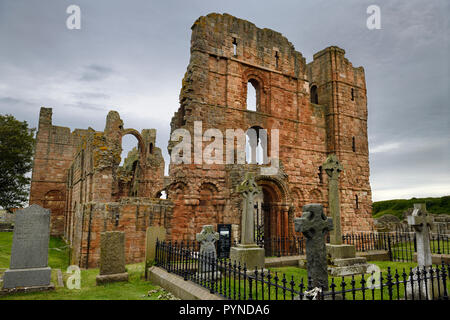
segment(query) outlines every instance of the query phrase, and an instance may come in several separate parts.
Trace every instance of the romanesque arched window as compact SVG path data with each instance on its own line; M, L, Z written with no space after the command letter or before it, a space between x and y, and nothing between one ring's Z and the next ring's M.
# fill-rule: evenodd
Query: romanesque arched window
M247 110L254 111L258 111L259 109L259 90L260 86L257 80L253 79L250 79L247 84L247 93L246 102Z
M252 164L268 164L268 143L267 130L257 126L255 126L247 130L246 137L246 162Z

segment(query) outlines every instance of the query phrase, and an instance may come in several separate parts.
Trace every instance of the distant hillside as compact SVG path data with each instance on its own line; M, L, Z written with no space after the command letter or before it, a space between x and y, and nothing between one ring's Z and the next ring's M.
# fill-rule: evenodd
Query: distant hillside
M450 214L450 196L445 196L440 198L413 198L408 200L404 199L389 200L383 201L373 202L373 217L378 218L385 214L391 214L396 216L402 219L402 213L409 208L412 208L414 203L426 203L426 207L428 212L435 214Z

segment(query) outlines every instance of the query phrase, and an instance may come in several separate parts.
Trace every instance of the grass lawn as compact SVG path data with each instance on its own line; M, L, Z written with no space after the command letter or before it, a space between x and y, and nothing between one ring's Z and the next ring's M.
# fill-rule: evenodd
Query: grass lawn
M3 296L0 296L0 300L115 300L119 299L128 300L147 300L168 299L169 297L163 289L148 282L142 279L144 271L144 263L126 265L129 276L129 282L107 284L100 286L96 286L95 279L99 272L98 269L81 270L81 290L74 289L70 290L65 287L58 287L53 291L29 293L20 293ZM64 241L58 238L51 237L49 247L49 265L52 269L52 283L57 284L56 269L61 269L65 282L69 275L65 273L68 266L68 249ZM12 241L13 232L0 232L0 273L9 267L10 254ZM150 295L147 294L151 291Z

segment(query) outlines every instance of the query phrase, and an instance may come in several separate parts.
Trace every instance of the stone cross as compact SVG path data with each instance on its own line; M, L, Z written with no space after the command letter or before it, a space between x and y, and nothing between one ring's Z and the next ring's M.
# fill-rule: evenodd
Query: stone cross
M326 233L333 230L333 222L332 218L327 218L323 211L323 206L319 204L310 204L303 206L303 213L301 218L295 218L295 232L302 232L306 238L306 252L308 277L310 277L312 282L311 287L318 287L325 291L328 290L327 250L326 252L325 237Z
M330 214L334 221L335 226L333 231L330 235L330 243L336 245L342 244L342 235L341 230L340 211L339 188L338 186L339 176L343 168L342 164L340 163L335 154L330 154L322 166L326 172L329 178L328 181L328 192L329 206Z
M196 239L200 244L200 253L201 257L199 258L206 257L211 257L215 259L217 258L215 243L219 238L219 233L214 231L213 225L204 225L201 232L196 234ZM200 267L201 268L200 272L208 272L211 270L210 265L206 263L202 263Z
M15 222L12 247L11 251L10 268L4 273L3 284L3 288L10 289L20 287L41 287L50 286L51 268L48 267L48 251L50 231L50 210L42 208L38 205L34 204L24 209L20 210L15 213Z
M241 193L243 197L243 203L241 223L241 244L246 245L255 243L254 230L254 208L255 198L262 192L261 188L256 183L254 177L251 173L246 173L244 181L237 187L237 192Z
M414 209L412 215L407 218L408 223L415 230L417 247L417 259L419 268L427 267L427 268L432 266L432 261L430 245L430 233L429 231L432 225L433 221L432 217L429 216L426 210L426 203L420 203L418 204L414 204Z

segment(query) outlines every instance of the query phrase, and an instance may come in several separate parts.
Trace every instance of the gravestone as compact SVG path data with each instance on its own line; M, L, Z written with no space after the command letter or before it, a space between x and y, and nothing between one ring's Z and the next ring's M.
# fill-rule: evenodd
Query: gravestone
M416 274L417 270L423 272L424 268L427 272L426 277L430 277L428 272L432 266L432 259L430 243L430 229L432 228L433 220L431 216L427 212L425 203L421 203L417 204L414 204L412 215L407 217L408 224L412 227L415 232L416 238L417 258L418 266L413 269L413 288L411 288L411 278L408 279L407 288L407 296L410 300L414 295L414 299L419 299L419 287L418 278ZM426 285L422 274L420 277L421 285L420 296L423 300L427 295L430 300L433 295L432 288L434 288L434 296L439 297L438 284L438 280L434 278L432 286L431 279L427 279L427 284ZM435 275L436 270L433 270Z
M50 227L50 210L41 207L35 204L24 209L20 210L15 213L15 225L11 253L10 268L5 271L3 279L3 289L10 290L26 290L31 287L40 290L51 289L55 287L50 283L51 275L51 269L48 265L48 254Z
M343 169L343 167L338 160L335 154L330 154L322 166L326 172L328 176L328 188L329 208L331 216L334 222L334 230L330 234L330 243L334 245L338 245L342 244L342 237L340 221L340 210L339 189L338 185L339 179L340 174Z
M146 239L145 262L145 273L144 275L147 279L147 271L151 264L155 260L156 248L156 241L165 241L166 237L166 229L161 226L149 226L146 231Z
M260 248L255 242L254 213L255 208L254 207L255 199L262 191L260 187L256 184L253 174L249 173L246 173L244 180L237 188L237 190L242 196L241 232L240 244L230 249L230 259L232 263L241 264L241 266L246 265L248 271L258 268L259 269L264 268L265 258L265 252L264 248Z
M217 257L215 245L216 242L219 238L219 233L215 232L213 225L204 225L201 233L196 234L196 239L200 244L199 268L198 273L202 276L209 276L209 273L216 271L212 267L211 262L216 261Z
M327 232L333 230L333 223L332 218L327 218L324 213L322 205L318 204L310 204L303 206L303 216L294 220L296 232L302 232L306 238L306 247L307 269L308 275L311 279L311 286L320 288L324 291L328 290L327 252L326 249L325 236Z
M217 228L219 234L219 238L217 246L217 254L218 258L229 258L231 245L231 239L232 225L230 224L218 224Z
M334 223L334 229L330 234L330 244L326 244L327 250L327 255L329 259L330 266L328 269L329 273L334 276L344 276L365 273L369 266L365 257L356 257L356 249L354 245L342 244L341 221L339 191L339 178L340 174L343 170L343 167L337 158L335 154L330 154L322 166L329 178L328 183L329 211Z
M100 240L100 272L96 279L97 285L111 282L124 281L128 281L128 274L125 268L125 233L120 231L110 231L108 232L102 232Z

